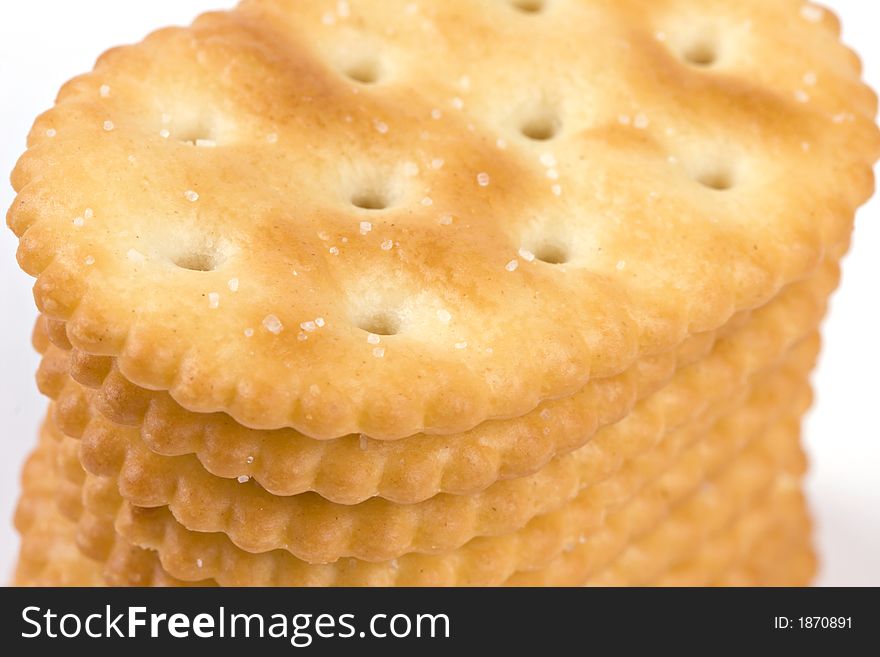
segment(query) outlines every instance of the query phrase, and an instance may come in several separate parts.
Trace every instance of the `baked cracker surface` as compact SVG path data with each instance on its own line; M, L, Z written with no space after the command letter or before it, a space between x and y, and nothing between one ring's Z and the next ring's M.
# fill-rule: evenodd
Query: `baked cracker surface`
M64 85L53 108L37 119L12 179L17 195L7 222L20 239L19 262L36 279L35 298L42 313L65 322L70 343L86 352L117 357L122 374L144 388L167 390L182 407L201 412L225 411L243 425L261 429L291 427L318 439L361 432L380 439L467 430L485 420L523 415L543 400L571 395L590 379L620 372L638 357L666 351L690 334L715 329L738 311L764 304L784 285L805 276L850 230L854 211L872 192L872 165L880 152L875 95L861 83L858 59L839 42L839 25L830 13L793 0L588 0L544 3L531 13L505 1L434 0L409 11L404 0L363 0L341 16L333 3L248 0L232 11L202 15L191 27L156 31L140 44L108 51L91 72Z

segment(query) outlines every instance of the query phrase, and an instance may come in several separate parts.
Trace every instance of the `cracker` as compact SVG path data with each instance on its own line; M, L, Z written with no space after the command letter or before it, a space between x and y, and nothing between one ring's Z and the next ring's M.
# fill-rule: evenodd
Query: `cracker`
M656 530L660 534L651 534L655 541L651 548L669 549L664 543L674 540L679 547L699 542L740 514L746 513L771 491L780 473L801 476L805 468L805 460L799 445L799 427L797 421L790 419L779 424L751 445L716 478L710 478L693 492L670 514L668 510L649 526L649 530ZM654 499L641 506L629 505L623 513L611 520L607 528L590 536L540 570L516 573L507 583L518 586L546 586L580 584L586 581L603 565L625 551L631 541L639 539L639 525L644 525L643 515L655 516L657 507L667 505L663 499Z
M735 312L766 304L783 285L807 276L828 248L848 236L854 211L872 192L871 166L880 154L875 95L860 82L858 60L840 43L831 18L818 25L800 18L799 3L729 0L698 6L677 1L549 3L543 12L526 15L504 2L437 1L412 14L401 0L364 0L345 18L288 0L250 0L234 11L204 15L189 28L160 30L138 45L109 51L91 72L64 85L54 108L37 119L12 180L18 195L6 219L20 240L19 263L36 278L35 299L42 313L64 322L71 345L84 352L116 357L121 374L141 387L166 391L189 411L227 413L241 424L262 430L289 427L324 440L362 432L376 439L467 431L488 419L521 416L545 400L570 396L590 379L615 375L639 358L667 351L689 335L718 328ZM816 72L819 84L804 91L804 73Z
M802 511L800 517L791 522L784 518L780 518L781 529L766 536L755 546L750 554L738 564L725 572L721 572L713 581L707 583L712 586L807 586L812 583L817 571L817 562L812 545L811 524L808 515ZM686 575L686 568L678 568L660 580L657 585L682 586L703 585L703 580L696 580ZM786 523L792 527L786 528Z
M179 578L210 577L225 585L304 585L427 584L464 585L499 584L519 569L540 569L570 547L579 545L580 536L608 536L627 545L629 532L649 530L651 525L659 522L679 497L685 497L716 470L741 461L736 455L744 443L781 412L779 394L792 400L791 414L799 415L809 400L803 383L797 392L802 373L790 381L789 377L770 377L756 389L749 411L735 414L723 423L720 431L711 432L713 449L700 449L698 443L666 472L661 459L645 457L608 485L621 493L620 513L611 509L598 515L590 503L592 489L559 511L534 519L521 531L501 536L475 539L457 550L438 555L408 554L390 562L370 563L355 559L342 559L333 564L307 564L280 550L255 555L238 549L223 535L188 531L174 519L167 508L141 509L123 502L118 513L113 505L94 511L110 519L116 513L116 530L133 543L158 551L164 567ZM89 488L116 491L113 480L88 477L86 507L104 494L89 495ZM628 479L650 484L634 498L625 493ZM608 540L594 545L597 560L614 558L614 550L606 549ZM772 478L774 463L763 450L756 459L765 466L761 472ZM796 422L790 421L785 430L796 433ZM757 441L752 453L766 441ZM652 469L657 480L650 483Z
M693 553L692 557L671 551L678 563L658 577L652 577L644 573L645 566L654 571L662 571L665 558L669 560L669 541L664 547L662 532L657 530L627 547L624 553L607 568L590 579L588 585L613 586L655 585L664 586L702 586L711 585L722 579L730 584L745 576L746 571L753 571L758 563L763 564L765 577L784 564L784 557L796 548L802 551L808 547L810 524L803 496L789 474L781 477L774 486L772 491L753 508L741 513L733 525L703 543L688 544L684 553ZM740 585L755 585L764 580L741 580ZM700 522L699 518L688 518L692 522ZM629 564L635 558L637 567Z
M317 579L304 581L343 584L378 584L392 581L400 585L429 583L447 585L480 585L504 582L503 574L515 569L511 556L497 546L478 543L465 549L469 556L447 555L444 563L437 563L438 559L408 555L397 560L396 564L380 569L378 564L345 562L329 582L327 575L310 568L308 575ZM226 583L250 581L255 575L258 582L269 576L271 581L304 583L303 573L291 573L294 564L287 561L273 564L261 559L262 555L246 555L240 552L235 559L231 553L224 551L218 556L223 562L224 569L218 573L218 578ZM187 545L188 541L179 542L180 536L169 539L167 532L180 532L180 525L167 525L161 530L167 534L158 542L165 567L189 569L188 559L199 559L201 554L208 554L210 559L214 558L208 543ZM153 523L158 516L150 515L150 519L128 518L123 514L120 527L123 533L133 530L141 539L157 528ZM582 581L579 577L566 579L552 578L551 583L568 585ZM544 580L536 577L539 570L529 570L530 583L547 584ZM610 554L599 545L594 546L599 557L610 558ZM228 569L247 568L248 575ZM189 548L182 553L176 552L185 544ZM507 562L504 566L497 565L500 558ZM602 535L609 541L615 540L606 533ZM635 512L644 511L639 504ZM268 568L268 572L261 572L261 568ZM202 552L202 548L208 548L208 552ZM137 526L127 526L130 522ZM519 582L516 575L514 583ZM398 574L401 568L405 572ZM129 508L129 512L137 510Z
M273 494L290 495L312 490L337 503L354 504L376 496L402 503L417 503L440 492L461 494L477 492L498 480L527 475L539 470L558 453L567 453L583 445L599 426L605 426L626 416L638 399L660 387L672 377L678 360L673 354L653 358L630 371L583 392L577 399L554 405L554 411L542 408L525 421L497 421L463 434L448 436L422 435L386 444L361 435L320 442L288 429L265 432L246 429L223 414L197 415L183 410L162 393L134 392L148 400L138 414L119 415L117 402L133 389L120 377L102 379L97 393L89 394L66 382L68 368L83 381L80 354L69 356L50 348L37 376L42 391L57 400L64 428L75 436L83 432L93 406L112 419L134 427L155 452L170 456L198 453L211 472L227 478L252 477ZM699 349L706 351L711 343L707 340Z
M586 447L554 460L532 476L499 482L472 496L442 494L414 505L400 505L376 498L352 507L331 503L314 494L275 497L253 482L218 478L206 472L194 457L159 457L148 450L136 432L96 416L83 432L82 462L93 474L115 478L122 496L137 507L169 506L176 519L190 530L225 533L238 547L253 553L282 548L309 563L327 563L348 556L370 561L385 561L410 552L437 553L457 548L475 537L507 533L525 525L530 519L557 509L586 489L611 478L630 460L665 449L664 462L673 462L678 451L698 440L707 429L739 405L749 392L748 375L743 380L722 360L723 368L710 374L703 361L692 366L682 380L656 394L621 422L602 429ZM605 504L600 487L590 504L601 509ZM762 372L752 373L757 380L775 368L762 362ZM623 494L610 486L614 501Z
M73 541L74 526L59 516L51 497L55 480L53 458L48 449L37 449L29 455L22 473L22 493L16 509L15 525L22 537L14 578L14 586L42 586L51 585L74 586L93 586L103 582L98 564L86 558L77 550Z
M789 555L811 550L811 524L805 501L799 491L789 489L781 496L778 487L764 505L742 515L731 530L700 547L699 554L690 560L681 562L650 583L659 586L755 586L769 583L768 571L786 571ZM809 578L805 578L799 585L806 585Z
M771 490L753 506L737 513L729 524L704 536L702 540L693 541L694 533L689 525L704 523L700 517L675 518L676 522L664 523L646 536L633 543L607 568L590 578L588 584L596 586L638 586L651 585L706 586L727 575L742 570L745 564L753 565L763 551L765 563L774 563L781 549L792 549L795 539L806 547L810 524L804 498L799 489L799 481L790 471L779 475ZM768 544L775 544L780 548L772 553Z
M56 420L66 433L80 437L91 420L93 405L114 420L133 424L151 450L169 457L194 453L209 471L221 477L253 479L273 495L289 495L311 490L335 502L351 504L376 496L402 503L420 502L439 492L474 493L497 481L535 473L552 456L582 447L605 427L631 411L636 400L636 417L664 412L667 430L732 392L734 387L783 353L824 315L827 297L839 281L839 266L829 260L813 278L790 286L779 297L752 314L745 326L734 325L722 332L708 357L697 359L712 342L705 338L693 339L676 354L650 359L654 364L639 363L624 375L592 381L583 392L571 398L544 404L527 418L487 423L463 435L443 437L425 435L385 444L357 436L319 443L292 431L260 432L243 428L222 414L196 416L183 410L166 394L145 391L108 374L98 379L82 375L81 358L44 344L44 333L52 330L44 320L36 329L36 341L45 354L37 379L43 392L56 399ZM76 377L99 387L97 397L68 382L67 372L72 369ZM673 382L657 393L652 391L671 376ZM673 361L681 366L676 374L671 373ZM105 453L123 458L119 450ZM624 428L609 431L611 438Z
M802 587L809 586L814 580L818 567L818 562L814 549L800 545L798 547L781 552L773 561L773 566L769 569L767 560L762 558L755 558L756 564L748 564L740 571L732 573L720 580L718 584L724 586Z
M22 477L23 491L16 512L16 526L22 537L14 584L21 586L85 586L122 585L189 586L193 584L170 577L161 567L154 553L125 543L119 536L115 538L112 553L117 564L124 564L124 578L114 574L110 580L104 577L105 565L86 555L77 546L77 525L56 508L58 488L68 478L75 477L68 454L58 458L62 445L44 425L38 446L27 460ZM67 464L59 471L58 464Z

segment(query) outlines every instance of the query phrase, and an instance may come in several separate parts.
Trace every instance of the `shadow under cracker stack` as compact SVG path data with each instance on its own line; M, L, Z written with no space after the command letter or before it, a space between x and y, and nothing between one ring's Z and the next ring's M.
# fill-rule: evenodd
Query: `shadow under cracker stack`
M827 10L795 0L333 0L246 0L233 11L204 14L190 27L159 30L139 44L107 51L92 72L64 85L53 108L38 118L11 179L18 194L6 220L20 240L18 262L36 279L38 386L53 401L26 469L16 520L22 542L16 585L804 585L815 572L810 523L800 484L805 468L798 425L811 400L808 379L819 349L818 330L848 247L855 211L873 191L872 166L880 154L876 95L861 83L859 59L839 42L839 23Z

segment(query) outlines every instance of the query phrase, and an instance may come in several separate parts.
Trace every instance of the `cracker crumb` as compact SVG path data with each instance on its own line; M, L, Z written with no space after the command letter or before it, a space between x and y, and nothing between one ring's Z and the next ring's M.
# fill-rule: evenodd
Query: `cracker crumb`
M319 231L318 233L317 231L317 236L320 240L324 241L328 241L330 239L330 235L325 231Z
M511 260L506 264L505 269L509 272L513 272L517 270L519 266L519 262L516 260Z
M106 84L102 84L99 89L99 93L102 98L106 98L109 97L110 93L110 86Z
M246 328L243 333L244 333L245 337L251 338L254 334L254 329L252 328Z
M379 344L381 340L380 336L372 333L369 333L367 337L367 342L374 345Z
M438 120L442 118L443 114L441 109L437 108L435 108L431 110L431 116L434 120Z
M810 96L806 91L799 89L794 92L794 97L796 101L802 103L806 103L810 101Z
M114 127L114 123L110 120L105 120L103 123L103 129L108 132L113 130L115 126Z
M444 159L440 158L436 158L431 161L431 167L436 170L438 170L442 168L445 162Z
M83 217L85 220L89 220L93 218L94 216L94 212L92 208L85 208L83 213Z
M625 260L621 260L616 263L616 270L621 271L625 269L627 264Z
M536 257L534 253L524 248L520 248L518 252L519 256L524 260L528 262L533 262Z
M803 79L804 84L808 86L814 86L818 83L818 78L817 74L813 71L809 71L804 74Z
M436 314L437 318L442 322L447 323L451 321L452 317L451 313L445 309L437 309Z
M506 140L502 138L498 138L496 141L496 146L501 150L506 150L508 145Z
M145 256L140 252L133 248L128 250L127 255L128 259L134 262L145 262Z
M247 475L241 475L237 477L237 481L241 484L247 483L250 479L251 478Z
M359 225L360 233L362 235L367 235L372 229L372 223L368 221L361 221Z
M559 178L559 174L557 170L552 168L551 169L547 169L546 173L546 177L549 179L554 180L558 180Z
M192 190L188 190L184 192L184 196L187 200L191 202L195 202L199 200L199 194Z
M168 129L164 128L159 131L160 138L161 137L164 139L168 139L170 136L170 132Z
M209 139L196 139L195 144L197 147L210 148L216 147L216 141Z
M84 225L84 221L83 217L77 216L79 217L75 217L72 221L73 225L79 227L83 225Z
M430 196L425 196L420 202L422 206L428 207L432 205L433 205L433 200Z
M562 192L562 188L560 184L556 184L551 187L551 189L552 193L557 196L561 196Z
M377 358L383 358L385 354L385 348L380 346L376 346L372 351L373 356Z
M95 258L90 255L85 257L84 262L87 266L92 266L95 262Z
M322 317L318 317L313 321L315 321L315 325L320 328L324 327L326 323L324 318Z
M459 110L463 109L464 105L464 100L457 96L451 100L453 107L454 107Z
M297 336L298 341L307 341L308 339L308 334L307 334L303 332L299 332Z
M333 246L329 248L329 253L334 256L339 255L339 249L335 246Z
M199 569L203 568L203 561L201 558L197 558L196 561L196 565Z
M478 184L482 187L487 187L490 183L490 177L488 173L484 172L480 172L477 176L477 180Z
M262 324L265 329L269 332L276 335L280 334L283 330L283 325L279 318L273 314L269 314L263 319Z
M454 345L456 349L461 350L465 349L468 347L468 343L465 341L461 341L463 342L458 342Z
M440 225L451 225L454 220L454 216L448 213L444 213L446 214L441 215L439 221Z
M228 289L232 292L237 292L239 288L239 278L231 278L227 283Z
M803 19L813 23L818 23L822 21L824 17L824 10L820 7L806 3L800 10L800 14Z
M376 130L381 134L387 134L389 130L388 124L380 120L374 120L373 124Z
M57 133L56 129L52 128L48 128L45 133L47 137L54 137L58 134Z
M393 248L394 244L392 240L388 239L386 239L381 243L380 247L382 250L389 251Z
M248 456L245 460L247 464L253 464L255 459L254 456Z
M541 410L540 415L541 419L545 421L549 421L551 419L551 415L552 415L550 410L546 408L545 408Z
M209 308L215 309L219 307L220 303L220 297L219 293L215 292L208 293Z
M315 321L310 320L301 323L300 328L307 332L313 332L317 330L318 326Z

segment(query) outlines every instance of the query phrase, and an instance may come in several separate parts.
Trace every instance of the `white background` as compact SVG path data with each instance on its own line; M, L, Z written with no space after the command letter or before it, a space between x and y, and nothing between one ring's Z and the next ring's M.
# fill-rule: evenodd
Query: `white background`
M825 327L826 345L815 381L818 403L806 422L806 440L813 460L808 489L818 520L818 537L823 563L820 583L828 585L880 585L880 383L880 203L876 199L859 214L854 250L846 262L843 288L833 300L831 316ZM0 122L0 175L7 176L24 147L24 139L35 116L52 105L55 92L68 78L92 68L95 58L109 46L138 41L150 30L170 24L186 24L200 11L231 6L233 0L154 0L131 2L116 0L29 0L0 3L0 86L3 96ZM37 359L29 345L29 336L36 314L31 295L31 279L18 270L14 257L17 241L5 226L0 232L0 432L0 583L13 565L18 541L11 526L21 463L33 441L45 404L32 382ZM872 0L826 0L843 19L845 40L863 56L868 80L875 89L880 89L880 4ZM12 203L12 189L4 182L0 191L0 205L5 209Z

